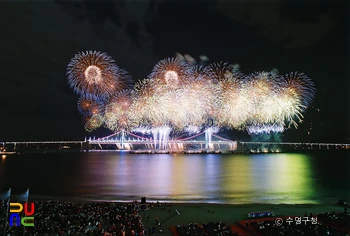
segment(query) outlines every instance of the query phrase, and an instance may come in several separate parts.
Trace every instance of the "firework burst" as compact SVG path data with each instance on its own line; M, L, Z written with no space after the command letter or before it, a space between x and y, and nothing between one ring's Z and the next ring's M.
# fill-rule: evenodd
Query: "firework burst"
M81 97L78 103L78 111L86 117L85 128L90 132L103 125L112 131L125 130L140 132L145 132L153 137L156 146L160 148L166 148L169 134L188 133L194 134L204 130L208 135L214 130L225 127L230 129L245 130L252 135L280 133L294 125L296 128L298 123L302 121L303 114L314 98L316 89L312 81L303 73L293 72L281 77L277 72L257 72L246 76L238 70L238 66L223 62L212 64L204 68L199 66L190 66L185 62L175 58L170 58L162 60L155 66L148 78L137 83L132 90L122 90L127 84L128 74L117 67L109 56L103 53L91 51L77 54L68 65L67 73L69 84Z
M303 107L303 111L310 105L314 98L316 89L314 84L311 79L308 78L304 73L296 72L292 72L290 73L285 75L284 80L285 78L285 87L291 94L295 94L300 100L301 104Z
M214 63L209 65L205 68L206 73L213 79L219 81L229 78L233 75L235 67L231 64L222 62L218 63Z
M102 126L104 122L104 118L100 114L96 114L87 119L87 123L86 121L85 126L86 131L91 132L97 129Z
M190 68L186 62L182 61L177 58L166 58L168 59L161 60L154 68L152 72L149 77L154 80L157 84L161 85L176 86L184 82L189 78L190 74Z
M129 90L125 90L118 93L110 99L106 106L104 114L105 120L105 124L107 128L114 131L123 130L130 130L135 122L133 122L132 116L133 112L130 108L133 102L132 95L133 91Z
M70 62L67 69L68 82L77 94L86 96L103 97L108 97L112 95L117 91L126 87L130 78L126 72L114 64L114 60L109 56L107 54L95 51L88 51L84 52L81 52L75 55Z
M283 108L284 117L289 127L294 124L294 128L298 126L298 122L302 122L303 116L302 114L310 104L314 98L315 90L314 84L305 74L297 72L288 73L284 78L280 95L282 96L277 100Z
M240 77L228 76L229 77L223 78L219 81L220 91L220 105L214 114L215 119L220 126L224 126L230 128L237 129L241 129L247 121L251 113L251 100L243 86L243 83Z
M83 96L79 98L77 108L78 106L78 111L84 116L90 116L98 114L101 114L103 110L103 106L104 106L103 102L90 98L92 97L87 96Z

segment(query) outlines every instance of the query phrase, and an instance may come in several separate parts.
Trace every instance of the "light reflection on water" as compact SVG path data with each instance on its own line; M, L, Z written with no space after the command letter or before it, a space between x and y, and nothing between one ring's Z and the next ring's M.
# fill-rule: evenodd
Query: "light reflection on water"
M21 190L30 187L32 194L37 195L64 196L68 197L89 196L96 199L111 197L115 199L138 199L142 196L155 200L212 202L223 203L317 203L326 199L349 197L349 181L339 181L343 179L349 180L349 158L341 153L337 154L335 165L332 161L333 167L343 172L334 176L327 172L330 156L322 154L288 154L280 153L276 154L232 155L199 154L187 155L178 154L174 155L166 154L151 155L147 154L134 154L110 152L86 153L25 154L16 156L11 155L2 162L0 168L0 186L3 190L8 187ZM325 180L328 185L324 186Z

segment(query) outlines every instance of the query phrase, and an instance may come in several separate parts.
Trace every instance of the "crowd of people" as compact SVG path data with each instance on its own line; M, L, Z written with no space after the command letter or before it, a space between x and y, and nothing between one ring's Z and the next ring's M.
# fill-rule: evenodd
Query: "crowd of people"
M8 202L5 200L0 199L0 235L2 235L4 233L6 221L7 221L6 216L7 210L7 206Z
M336 217L334 212L332 213L320 214L316 216L313 216L312 213L306 214L302 217L289 217L285 219L283 223L276 222L276 219L257 221L252 220L247 224L247 228L251 227L254 231L259 232L263 235L269 236L294 235L328 235L347 236L346 230L341 228L337 225L325 223L323 220L321 221L325 216Z
M208 223L203 223L201 224L193 223L186 225L178 225L176 228L177 233L181 236L208 236L212 235L219 236L239 236L238 233L233 233L230 226L229 226L222 222L218 222L214 223L215 222L210 222Z
M338 230L337 229L330 226L319 223L315 224L289 224L277 225L275 224L275 220L267 220L269 221L264 221L253 224L251 225L260 231L264 236L291 235L336 235L340 236L342 235L346 236L345 232L338 232Z
M9 206L7 200L0 200L0 236L4 233L8 236L17 235L44 236L49 235L75 235L130 236L137 236L152 235L156 233L156 227L150 228L146 230L139 213L146 208L153 209L153 203L145 205L135 201L128 203L88 202L83 203L63 201L38 201L34 202L35 209L34 214L35 227L10 226L7 212ZM347 230L350 226L350 213L345 206L343 213L328 212L316 215L315 217L312 213L306 214L297 221L295 217L290 217L283 219L283 224L277 224L276 219L260 220L253 220L245 221L245 227L250 231L254 231L263 235L279 236L284 235L330 235L345 236ZM231 227L220 221L199 224L193 223L186 225L178 225L176 228L177 235L182 236L239 236L239 234L232 231ZM156 206L162 207L171 206L170 204L163 205L157 202ZM161 225L156 216L156 226ZM149 222L149 216L147 216L147 222ZM171 208L169 208L169 213L171 212ZM302 218L308 219L307 221Z
M319 219L323 220L323 221L339 227L341 227L350 228L350 213L346 206L344 209L344 212L337 214L334 212L329 212L323 213L318 215Z
M139 214L140 208L140 204L136 202L124 204L99 202L82 203L78 203L63 201L35 201L35 211L34 215L35 227L25 227L25 235L38 235L42 236L47 235L101 235L105 236L118 235L125 235L140 236L145 235L144 227ZM6 227L7 235L23 235L23 227L11 226L7 223ZM8 222L6 218L7 204L3 201L1 204L1 222ZM2 228L1 234L6 229Z

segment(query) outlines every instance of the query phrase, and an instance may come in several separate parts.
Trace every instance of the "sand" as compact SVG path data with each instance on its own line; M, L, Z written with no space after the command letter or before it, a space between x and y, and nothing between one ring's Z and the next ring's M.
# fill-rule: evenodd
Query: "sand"
M172 226L183 224L208 222L212 221L215 222L222 221L229 225L233 225L239 220L248 219L248 212L272 210L276 216L304 216L305 212L316 214L332 211L339 212L343 212L344 208L338 206L334 203L327 204L299 205L275 204L253 204L235 205L220 204L186 203L187 204L177 203L170 206L156 206L154 203L154 207L145 211L141 212L142 220L147 231L148 231L149 227L156 227L156 216L161 224L157 229L162 229L163 233L158 233L154 235L173 235L169 228ZM180 216L176 211L177 209L180 214ZM147 218L149 215L149 221Z

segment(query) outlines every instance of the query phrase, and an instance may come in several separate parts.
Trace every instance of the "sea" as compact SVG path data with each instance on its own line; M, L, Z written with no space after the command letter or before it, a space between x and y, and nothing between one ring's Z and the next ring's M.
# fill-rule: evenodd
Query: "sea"
M0 190L5 191L11 188L13 195L20 194L29 189L29 199L54 199L104 201L124 201L139 200L144 196L148 201L181 202L243 204L259 203L278 204L320 204L350 198L350 152L334 151L307 153L228 154L132 154L127 152L105 151L90 151L86 152L27 153L8 155L2 155L0 162Z

